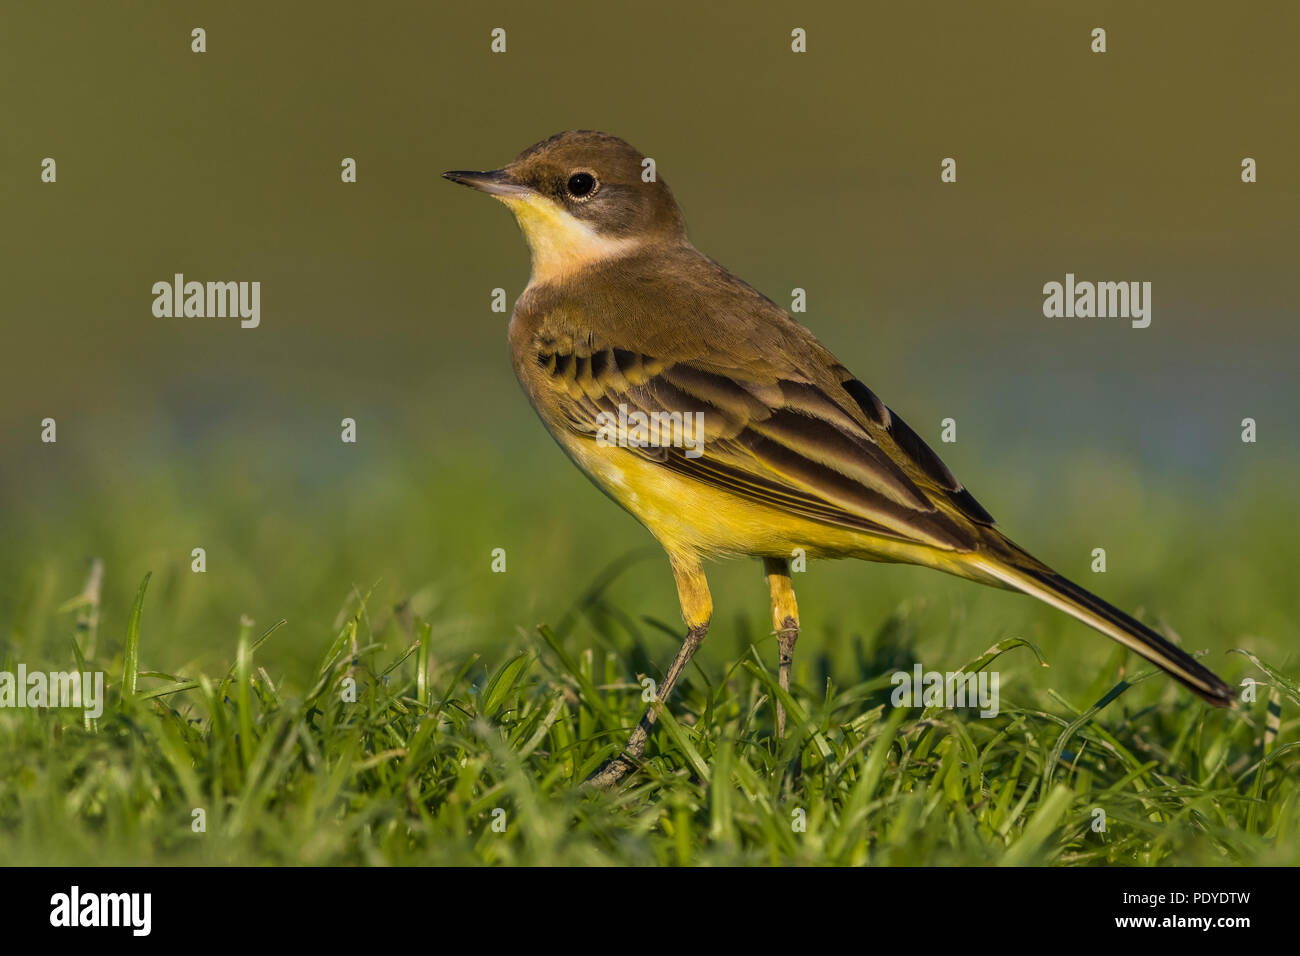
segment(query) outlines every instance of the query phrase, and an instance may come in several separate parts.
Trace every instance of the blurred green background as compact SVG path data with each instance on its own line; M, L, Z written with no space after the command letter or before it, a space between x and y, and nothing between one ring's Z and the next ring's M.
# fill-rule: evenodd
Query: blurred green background
M647 533L584 482L538 426L505 360L505 317L488 309L495 286L516 297L528 279L527 252L505 209L439 178L442 169L498 167L530 143L568 127L607 129L652 155L683 206L695 244L780 303L807 289L805 324L930 442L1014 539L1115 602L1174 625L1191 647L1252 647L1294 667L1297 424L1296 267L1300 222L1294 4L1260 3L1237 15L1216 4L717 4L121 3L7 4L0 12L0 246L4 347L0 352L0 658L65 657L73 620L54 609L80 589L90 557L106 561L104 641L116 648L138 579L155 571L145 618L145 667L221 667L230 659L240 615L290 622L262 654L291 685L305 680L351 590L375 587L375 615L412 595L447 655L529 641L534 624L559 619L604 567L635 548L646 554L610 591L629 619L678 620L669 573ZM1031 602L910 568L815 564L797 582L809 645L831 652L904 609L928 662L958 665L1008 633L1041 641L1051 660L1100 664L1111 651L1105 640ZM1041 286L1069 272L1082 279L1152 281L1153 324L1139 331L1120 320L1043 318ZM261 281L262 327L243 331L235 319L155 319L151 285L180 271L189 279ZM716 625L703 657L716 667L766 628L765 592L755 566L729 564L715 575ZM1066 666L1047 680L1031 669L1016 693L1088 683ZM1091 548L1108 549L1109 573L1089 574ZM942 418L957 419L958 443L937 443ZM339 442L341 418L358 420L358 444ZM939 161L957 159L958 183L939 183ZM207 574L189 572L191 548L207 548ZM1242 157L1259 161L1259 183L1240 182ZM1092 27L1108 30L1108 53L1089 52ZM58 420L58 444L40 443L40 420ZM342 157L358 160L358 183L340 183ZM791 28L807 29L808 53L790 53ZM1240 420L1258 420L1258 444L1240 442ZM492 28L507 29L507 53L489 52ZM56 158L58 183L40 182L40 161ZM207 30L207 53L190 52L191 28ZM489 572L495 547L507 549L508 573Z

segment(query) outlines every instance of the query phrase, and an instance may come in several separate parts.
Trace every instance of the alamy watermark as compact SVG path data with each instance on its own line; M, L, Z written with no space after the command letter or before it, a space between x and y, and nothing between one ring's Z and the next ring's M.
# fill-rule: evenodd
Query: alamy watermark
M891 697L891 704L896 707L942 707L948 709L980 707L979 716L983 718L997 717L999 710L999 673L995 671L963 672L942 672L924 671L921 664L917 663L912 672L898 670L890 677L894 688Z
M1065 282L1049 281L1043 287L1043 316L1051 318L1120 318L1129 319L1133 328L1147 328L1151 323L1151 282L1076 281L1074 273L1066 273Z
M104 702L104 672L28 672L25 664L19 664L16 672L0 671L0 707L13 708L81 708L87 718L96 719L102 715Z
M163 280L153 284L152 292L155 297L152 308L153 315L162 318L182 317L213 318L239 317L241 328L256 328L260 323L260 281L212 281L206 282L186 281L183 274L177 273L171 282Z
M597 443L603 447L640 448L653 447L664 448L669 447L684 448L685 458L698 458L703 454L704 434L704 412L630 411L625 403L619 403L618 412L603 411L597 414Z
M51 910L49 921L51 926L59 928L94 927L129 928L134 936L149 936L151 931L152 894L147 892L98 893L82 891L78 885L72 885L68 893L55 893L50 900Z

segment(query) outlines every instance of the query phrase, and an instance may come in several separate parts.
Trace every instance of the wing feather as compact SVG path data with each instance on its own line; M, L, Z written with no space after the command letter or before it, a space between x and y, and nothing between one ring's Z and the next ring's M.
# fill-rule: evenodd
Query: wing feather
M574 432L594 438L601 429L601 413L641 412L647 415L702 413L703 434L698 456L678 447L639 447L631 450L676 472L750 500L821 522L939 548L966 550L977 544L971 523L992 524L992 520L921 438L861 383L844 372L837 388L801 377L760 376L688 359L670 361L589 340L549 343L535 355L537 364L552 384L564 422Z

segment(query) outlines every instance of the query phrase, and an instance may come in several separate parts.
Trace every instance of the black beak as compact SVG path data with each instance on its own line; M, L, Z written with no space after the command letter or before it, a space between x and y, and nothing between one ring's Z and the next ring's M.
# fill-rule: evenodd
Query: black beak
M514 181L505 170L483 171L472 171L454 170L442 173L446 179L495 196L518 196L532 192L529 188Z

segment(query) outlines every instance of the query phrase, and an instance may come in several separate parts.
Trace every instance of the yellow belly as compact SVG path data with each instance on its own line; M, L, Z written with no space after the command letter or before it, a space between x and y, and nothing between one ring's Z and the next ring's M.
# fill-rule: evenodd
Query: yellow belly
M555 435L570 457L604 492L643 523L671 555L789 557L799 548L809 557L855 557L861 559L915 563L949 570L948 553L927 547L874 536L858 530L825 524L739 497L705 483L678 474L626 449L599 444L561 431Z

